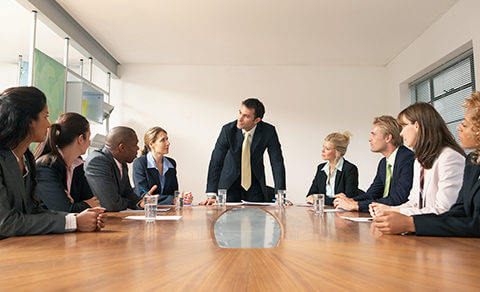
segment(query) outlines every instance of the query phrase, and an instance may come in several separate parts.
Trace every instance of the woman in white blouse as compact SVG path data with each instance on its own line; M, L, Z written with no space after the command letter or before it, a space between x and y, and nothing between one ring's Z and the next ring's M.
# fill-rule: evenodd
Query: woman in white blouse
M415 103L400 112L397 119L403 128L401 134L406 145L413 148L415 155L413 185L407 202L398 206L389 206L374 202L368 206L373 217L382 211L395 211L408 216L422 214L440 214L448 211L457 199L462 183L465 160L465 153L455 140L453 136L448 129L443 119L433 106L427 103Z

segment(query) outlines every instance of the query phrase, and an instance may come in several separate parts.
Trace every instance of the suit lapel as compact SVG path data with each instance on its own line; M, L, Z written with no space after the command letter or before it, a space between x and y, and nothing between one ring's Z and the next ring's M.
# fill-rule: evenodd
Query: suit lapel
M153 168L147 168L148 175L153 181L153 185L157 185L157 192L160 193L161 193L161 186L159 177L159 173L157 169ZM149 191L148 189L147 191Z
M26 201L27 201L25 188L25 184L23 179L23 175L21 172L16 159L12 152L9 150L2 151L2 156L4 157L5 165L4 169L5 183L17 191L13 193L17 193L21 194L20 203L17 198L14 198L15 203L16 207L22 210L27 211Z
M251 147L251 154L255 152L256 150L256 149L260 143L260 141L262 138L263 127L262 122L259 122L256 127L252 142Z
M121 181L122 177L118 168L116 161L115 161L113 156L110 151L106 148L104 147L102 150L103 153L110 159L113 164L115 178L119 187L120 190L121 185ZM122 163L122 167L123 169L123 165Z
M341 178L343 174L343 171L337 170L335 180L335 193L338 193L339 186Z

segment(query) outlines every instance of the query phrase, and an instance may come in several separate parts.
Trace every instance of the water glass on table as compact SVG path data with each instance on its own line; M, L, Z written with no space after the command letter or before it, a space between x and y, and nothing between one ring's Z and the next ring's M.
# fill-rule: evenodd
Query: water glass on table
M146 195L144 198L144 204L145 218L147 222L154 222L156 218L157 208L158 199L158 195L152 195L154 196Z
M225 189L220 189L218 190L217 201L217 205L221 207L226 207L227 194L227 190Z
M286 190L278 190L277 199L278 207L284 208L283 207L285 206L286 194Z
M316 215L321 214L323 214L324 210L324 194L313 194L313 209Z
M175 204L175 208L178 210L182 210L184 206L184 193L180 191L175 191L174 196L176 197L174 198Z

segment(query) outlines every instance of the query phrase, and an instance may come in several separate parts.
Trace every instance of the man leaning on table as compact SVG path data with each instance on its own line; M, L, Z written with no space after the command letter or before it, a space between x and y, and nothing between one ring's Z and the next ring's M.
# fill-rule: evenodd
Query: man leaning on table
M333 205L337 208L352 211L368 212L368 207L370 203L375 202L394 206L399 205L407 201L412 184L413 178L414 153L406 147L402 145L402 140L400 133L402 129L395 118L386 115L374 118L373 127L369 139L371 151L380 153L384 156L379 162L376 176L373 182L366 192L353 198L349 198L342 194L337 195Z
M276 130L274 126L262 121L265 112L265 108L261 101L255 98L248 98L241 103L238 119L223 126L212 153L208 171L207 190L208 199L200 204L207 205L215 203L215 195L218 189L227 189L227 202L238 202L242 200L257 202L272 201L272 196L268 193L265 178L265 169L263 161L264 152L268 150L276 190L285 189L285 170L281 147Z
M136 157L139 149L137 136L134 130L128 127L120 127L112 128L106 138L105 147L100 150L96 150L89 155L84 166L86 178L94 194L99 200L102 207L106 208L107 211L120 211L127 208L134 209L143 208L144 204L143 200L135 194L131 186L128 174L128 168L127 163L131 163ZM152 193L156 188L154 185L148 193Z

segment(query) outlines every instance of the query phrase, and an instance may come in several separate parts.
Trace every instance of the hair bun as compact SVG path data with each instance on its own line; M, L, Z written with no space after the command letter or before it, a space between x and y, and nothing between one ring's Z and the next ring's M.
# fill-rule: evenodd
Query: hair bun
M352 135L349 131L345 131L343 134L343 136L347 139L349 139Z

